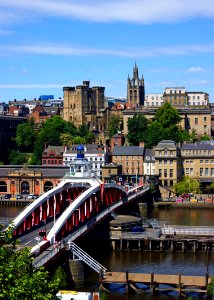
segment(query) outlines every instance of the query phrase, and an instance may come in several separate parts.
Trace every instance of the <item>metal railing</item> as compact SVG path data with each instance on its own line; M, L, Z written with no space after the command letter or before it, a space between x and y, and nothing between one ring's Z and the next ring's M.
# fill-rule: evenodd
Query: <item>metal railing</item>
M101 273L103 278L104 276L105 278L106 271L107 269L94 259L88 254L79 247L74 243L69 241L68 243L68 247L71 252L72 250L73 256L73 260L76 257L80 259L90 267L96 272L100 274Z
M213 228L209 227L163 227L162 229L161 227L162 234L167 235L175 235L173 234L180 235L184 235L201 236L214 236L214 226Z

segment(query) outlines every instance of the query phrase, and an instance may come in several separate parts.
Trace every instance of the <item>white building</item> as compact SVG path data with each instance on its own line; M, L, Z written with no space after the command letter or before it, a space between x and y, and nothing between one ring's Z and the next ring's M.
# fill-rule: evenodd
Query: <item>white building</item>
M188 105L193 106L201 106L205 105L205 106L209 104L209 94L202 92L187 92L188 96Z
M163 94L159 93L157 94L147 94L145 98L144 106L159 106L163 105L164 101L163 103Z
M144 167L144 174L146 178L151 176L158 175L156 174L155 163L155 151L152 149L147 149L145 150L144 161L143 165Z
M92 171L94 171L98 177L102 177L102 166L104 166L107 162L108 164L108 154L105 147L95 144L87 144L82 146L84 146L84 157L91 163ZM74 161L75 158L76 160L77 154L77 149L78 145L73 145L70 147L65 146L65 150L63 154L63 165L69 165L70 162Z

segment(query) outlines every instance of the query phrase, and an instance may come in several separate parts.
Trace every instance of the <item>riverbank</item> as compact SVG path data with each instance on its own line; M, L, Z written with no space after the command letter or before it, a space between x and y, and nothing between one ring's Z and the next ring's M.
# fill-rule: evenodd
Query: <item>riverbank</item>
M183 202L165 201L162 201L158 202L154 202L154 204L153 204L155 208L167 207L178 208L212 208L213 210L214 206L214 203L208 203L203 201L199 202Z

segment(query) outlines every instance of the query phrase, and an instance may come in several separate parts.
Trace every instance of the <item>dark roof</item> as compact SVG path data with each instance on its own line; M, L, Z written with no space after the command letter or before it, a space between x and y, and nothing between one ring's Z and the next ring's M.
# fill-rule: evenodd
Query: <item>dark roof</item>
M113 150L113 155L120 156L120 155L125 156L142 156L144 152L144 148L139 146L115 146Z
M105 153L105 147L101 146L100 146L97 144L84 144L84 149L86 148L85 154L88 153L94 154L93 153L101 154ZM69 147L66 153L77 153L77 147L80 145L73 145Z
M120 164L119 164L111 162L112 163L107 164L101 167L104 168L106 167L107 168L117 168L117 167L122 165Z
M184 144L181 146L181 150L214 150L214 143L211 141L203 141L205 142L195 143L188 143Z
M176 145L174 141L170 140L162 140L162 142L161 140L155 148L176 148Z
M51 151L53 151L57 154L62 155L64 151L64 146L58 146L48 145L48 147L44 150L43 154L46 154L50 152Z
M69 170L70 169L66 166L56 166L58 167L48 166L36 165L34 166L27 166L26 169L27 169L31 172L35 170L37 172L41 171L44 178L46 177L59 178L63 178L65 174L65 172L68 172ZM16 171L20 171L23 169L23 165L10 166L4 165L2 166L0 166L0 177L5 177L9 176L9 173L13 173Z
M146 149L145 152L144 158L144 162L156 161L155 160L155 150L151 149Z

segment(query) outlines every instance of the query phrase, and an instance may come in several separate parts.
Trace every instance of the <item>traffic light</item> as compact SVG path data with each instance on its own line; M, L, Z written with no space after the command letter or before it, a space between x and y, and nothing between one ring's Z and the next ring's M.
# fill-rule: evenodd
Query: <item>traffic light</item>
M41 237L45 237L46 235L46 231L38 231L38 235Z

